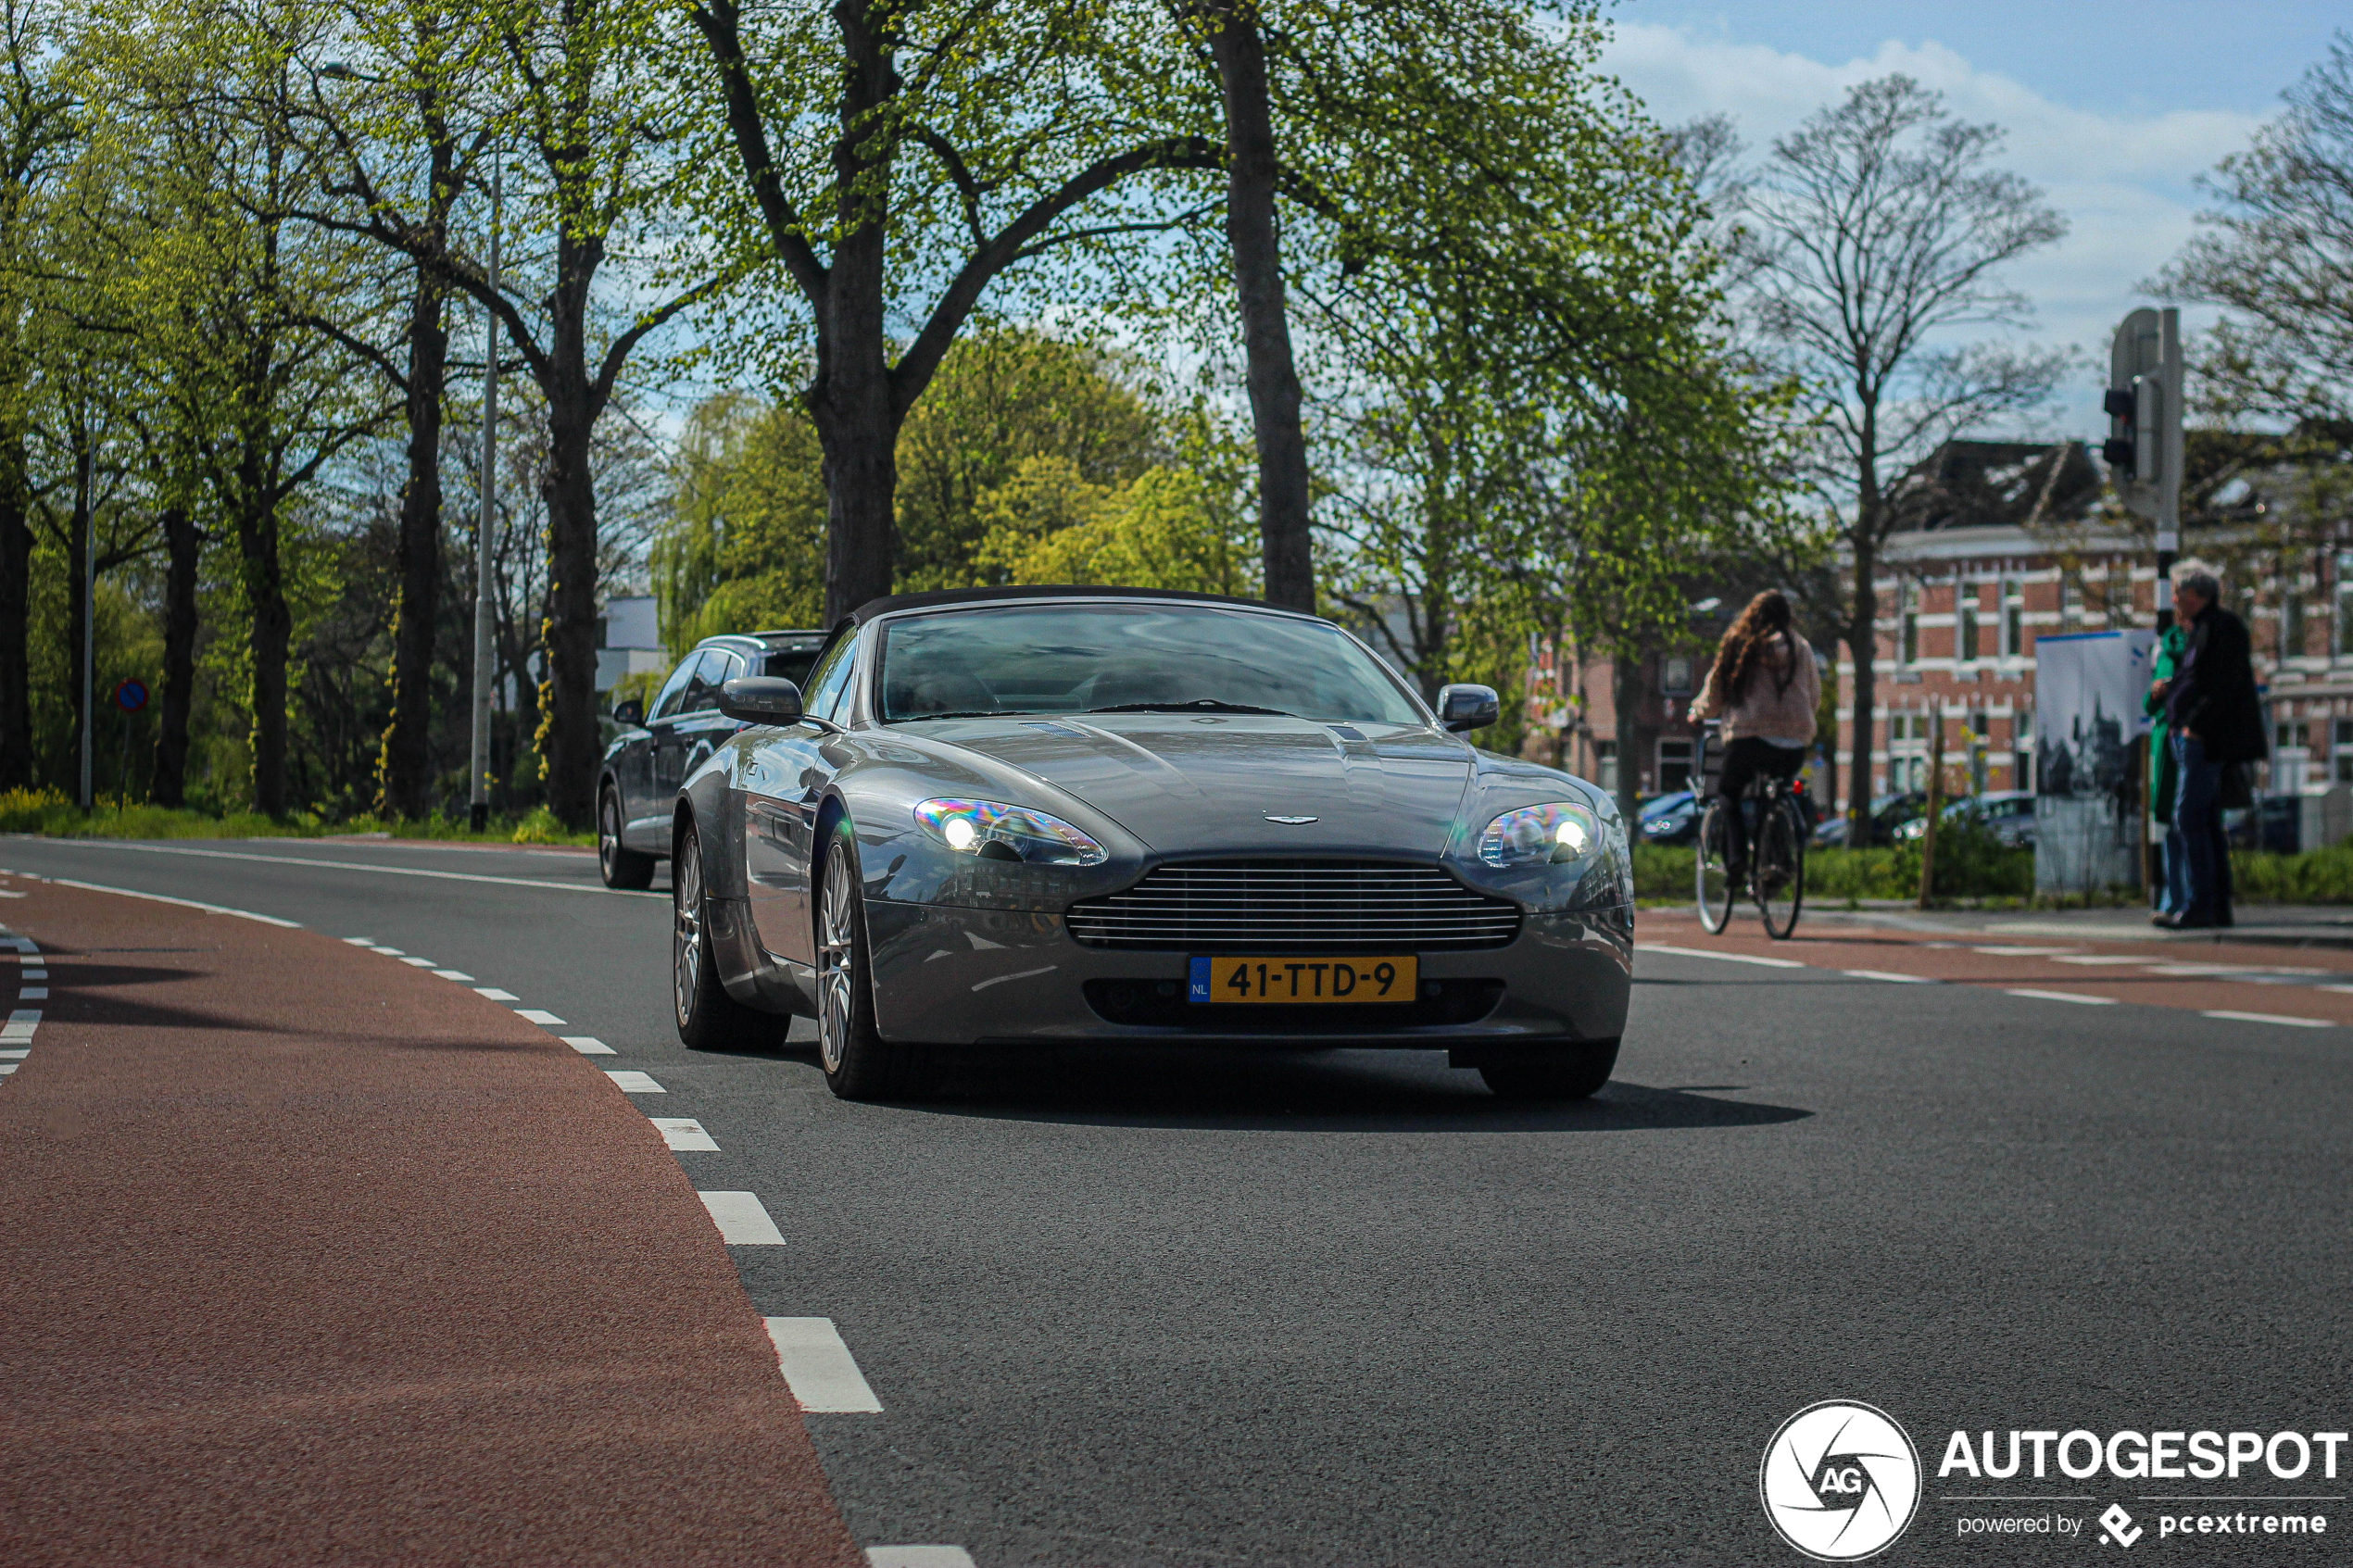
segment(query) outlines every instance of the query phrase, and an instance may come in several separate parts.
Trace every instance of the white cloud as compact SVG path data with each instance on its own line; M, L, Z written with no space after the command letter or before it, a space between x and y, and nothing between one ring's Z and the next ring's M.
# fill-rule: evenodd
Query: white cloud
M2193 181L2247 141L2261 120L2256 116L2203 109L2145 115L2103 114L2056 103L2007 76L1983 70L1943 44L1883 43L1873 54L1836 64L1681 28L1621 21L1602 64L1670 125L1712 112L1729 115L1754 155L1855 83L1900 71L1944 94L1953 111L1968 120L1996 122L2008 132L2005 164L2039 183L2070 225L2066 239L2018 265L2010 278L2039 307L2034 339L2086 351L2086 378L2104 372L2108 337L2124 312L2151 301L2134 287L2159 269L2190 235L2200 198ZM2098 396L2087 385L2068 398L2067 421L2091 433Z

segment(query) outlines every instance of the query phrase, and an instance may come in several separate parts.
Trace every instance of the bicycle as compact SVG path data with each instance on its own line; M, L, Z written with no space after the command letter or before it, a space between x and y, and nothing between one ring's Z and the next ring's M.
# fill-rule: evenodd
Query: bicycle
M1701 786L1711 790L1696 842L1695 890L1702 927L1711 934L1721 933L1730 922L1736 897L1744 890L1757 907L1768 935L1780 941L1793 935L1803 907L1805 850L1810 833L1803 803L1804 781L1760 776L1752 781L1736 805L1748 818L1750 853L1745 889L1735 886L1729 867L1730 825L1724 798L1712 793L1713 778L1706 764L1717 748L1718 724L1704 726L1700 768Z

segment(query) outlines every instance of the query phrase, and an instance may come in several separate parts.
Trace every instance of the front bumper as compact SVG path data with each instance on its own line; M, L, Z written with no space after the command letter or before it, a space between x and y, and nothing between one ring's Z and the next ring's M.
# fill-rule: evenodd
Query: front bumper
M870 900L866 901L877 1025L885 1037L944 1045L1076 1042L1363 1045L1428 1048L1551 1044L1615 1038L1623 1033L1631 976L1632 909L1526 915L1519 936L1503 947L1421 955L1420 976L1441 989L1424 1004L1390 1009L1263 1009L1182 1005L1189 954L1085 947L1068 936L1059 914Z

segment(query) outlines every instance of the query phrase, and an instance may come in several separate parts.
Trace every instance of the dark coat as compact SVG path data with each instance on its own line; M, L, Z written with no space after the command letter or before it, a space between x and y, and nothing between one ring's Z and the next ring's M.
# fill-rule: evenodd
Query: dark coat
M2252 670L2250 637L2243 620L2217 604L2207 607L2191 625L2183 656L2186 671L2168 696L2172 728L2193 734L2201 743L2207 760L2226 763L2252 762L2268 755L2262 711Z

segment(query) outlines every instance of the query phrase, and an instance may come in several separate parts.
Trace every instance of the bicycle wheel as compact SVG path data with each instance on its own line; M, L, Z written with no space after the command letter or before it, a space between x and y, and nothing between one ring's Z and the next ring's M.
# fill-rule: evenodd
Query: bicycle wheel
M1695 847L1695 893L1701 924L1710 934L1721 932L1730 920L1736 891L1728 868L1729 841L1728 825L1724 817L1725 802L1719 797L1711 799L1705 811Z
M1777 939L1788 939L1797 924L1803 902L1805 833L1802 815L1794 799L1785 795L1775 800L1760 826L1756 849L1756 899L1768 935Z

